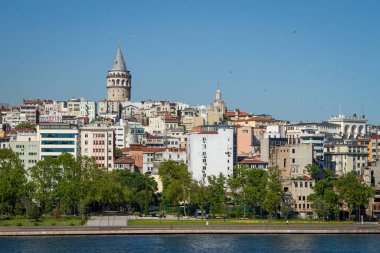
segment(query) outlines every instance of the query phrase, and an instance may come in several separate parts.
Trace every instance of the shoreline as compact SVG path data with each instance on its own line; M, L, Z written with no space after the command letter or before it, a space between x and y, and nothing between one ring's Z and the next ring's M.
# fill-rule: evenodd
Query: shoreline
M380 225L291 225L287 226L279 225L251 226L244 225L246 226L166 226L132 227L89 227L85 226L81 227L0 227L0 236L16 236L73 236L110 235L163 235L196 234L380 234Z

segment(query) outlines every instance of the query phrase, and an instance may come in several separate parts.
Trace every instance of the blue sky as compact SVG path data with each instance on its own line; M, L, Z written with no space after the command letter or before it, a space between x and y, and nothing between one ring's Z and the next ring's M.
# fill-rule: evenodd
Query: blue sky
M106 74L112 65L116 50L116 45L119 40L127 65L132 74L132 100L137 101L148 99L182 101L193 105L211 103L219 81L228 109L239 108L249 112L271 114L277 118L295 121L311 121L326 120L332 114L338 114L340 102L344 114L362 113L363 108L371 123L380 123L378 95L380 90L380 1L307 1L219 1L215 0L171 1L67 1L15 1L1 0L0 8L0 101L18 105L23 98L47 98L62 100L80 96L95 100L106 98Z

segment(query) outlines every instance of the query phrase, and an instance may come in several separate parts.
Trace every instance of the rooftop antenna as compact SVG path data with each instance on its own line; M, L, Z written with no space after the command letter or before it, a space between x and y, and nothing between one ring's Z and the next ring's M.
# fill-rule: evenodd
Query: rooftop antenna
M220 88L220 84L218 80L217 85L218 91Z
M362 115L365 115L364 103L363 105L362 103Z

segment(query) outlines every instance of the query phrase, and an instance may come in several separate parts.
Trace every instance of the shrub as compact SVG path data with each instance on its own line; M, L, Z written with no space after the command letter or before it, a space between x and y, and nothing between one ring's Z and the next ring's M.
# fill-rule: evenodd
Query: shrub
M28 218L33 220L38 221L41 216L41 215L38 205L34 203L30 203L28 206L27 210L27 214Z

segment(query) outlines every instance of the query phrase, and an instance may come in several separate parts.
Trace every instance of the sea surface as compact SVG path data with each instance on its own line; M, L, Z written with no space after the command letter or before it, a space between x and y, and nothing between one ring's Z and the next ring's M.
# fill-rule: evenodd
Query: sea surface
M88 252L145 252L209 252L239 252L337 252L354 253L363 252L367 253L374 252L380 252L380 235L153 235L145 236L89 236L57 237L0 237L0 252Z

